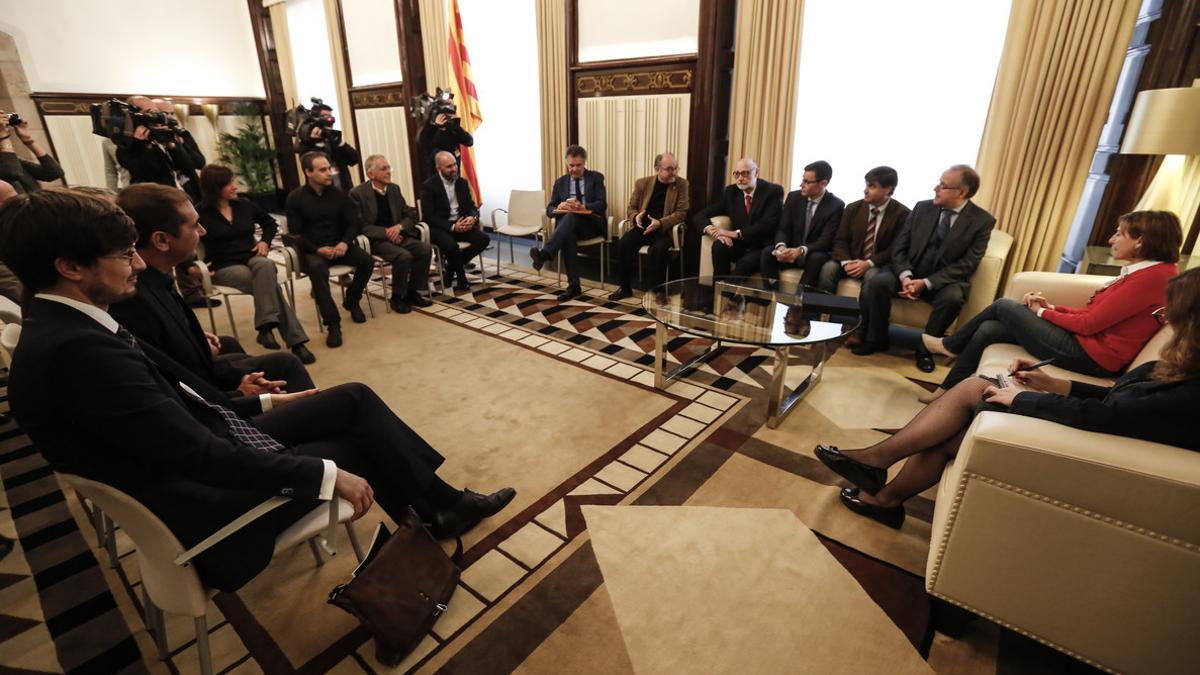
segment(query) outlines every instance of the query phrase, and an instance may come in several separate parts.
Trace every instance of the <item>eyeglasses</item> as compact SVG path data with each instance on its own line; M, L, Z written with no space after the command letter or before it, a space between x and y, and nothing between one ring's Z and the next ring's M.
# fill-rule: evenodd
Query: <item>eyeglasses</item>
M961 190L963 186L959 185L947 185L943 183L939 182L935 187L935 189L940 190Z
M809 185L816 184L820 182L820 180L816 180L802 179L801 183L805 185Z
M128 265L132 266L134 260L138 255L136 249L130 249L124 253L99 256L102 258L117 260L123 260Z
M1157 309L1150 314L1157 320L1160 325L1164 325L1167 323L1167 319L1164 306Z
M750 171L740 171L736 170L732 172L732 176L739 177L749 177L752 172Z

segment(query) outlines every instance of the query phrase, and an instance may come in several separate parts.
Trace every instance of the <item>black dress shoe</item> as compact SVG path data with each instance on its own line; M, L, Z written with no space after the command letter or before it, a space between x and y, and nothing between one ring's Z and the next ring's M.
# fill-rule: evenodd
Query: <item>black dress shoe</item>
M355 323L366 323L366 317L361 308L360 303L347 301L343 303L343 308L347 310Z
M327 328L326 343L327 347L332 348L340 347L343 343L342 334L339 326L330 326Z
M416 293L408 295L407 299L410 305L420 308L432 306L433 302L430 300Z
M393 311L399 314L406 314L411 312L412 308L410 304L407 300L400 300L394 299L388 302Z
M851 347L851 353L861 356L873 354L873 353L887 351L888 347L886 344L882 344L865 341Z
M458 503L452 508L434 513L430 525L430 532L437 540L460 536L475 527L480 521L499 512L512 501L517 492L512 488L507 487L488 495L482 495L466 489Z
M581 288L569 286L567 289L557 294L556 299L562 302L568 301L583 295Z
M266 329L259 331L256 342L267 349L274 350L280 349L280 346L274 337L272 329Z
M186 302L190 307L197 308L220 307L222 304L222 300L215 298L207 298L203 296L191 297Z
M532 247L530 250L530 256L532 260L532 266L535 271L540 271L544 266L546 261L540 248Z
M607 298L610 301L618 301L632 296L632 292L628 289L621 288L609 294Z
M934 371L935 365L932 353L920 346L916 351L915 356L915 365L921 372L930 373Z
M841 502L848 508L858 514L872 519L894 529L900 529L906 516L904 506L884 507L868 504L859 499L859 488L843 488L840 493Z
M291 349L292 353L305 365L311 364L315 362L316 358L306 346L303 343L292 346Z
M827 446L818 444L813 451L818 459L829 468L867 493L873 495L880 490L887 481L887 473L885 469L868 466L844 454L835 446Z
M457 283L453 286L456 291L462 291L466 292L471 290L470 285L465 275L459 278Z

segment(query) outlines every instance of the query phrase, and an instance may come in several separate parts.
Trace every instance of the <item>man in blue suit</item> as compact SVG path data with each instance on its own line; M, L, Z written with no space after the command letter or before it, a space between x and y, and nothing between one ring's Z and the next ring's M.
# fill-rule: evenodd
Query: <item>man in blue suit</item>
M571 145L566 149L565 158L568 172L556 180L546 212L548 217L557 219L553 234L544 248L531 248L531 255L534 269L540 270L547 260L552 259L561 251L568 279L568 288L557 296L561 302L582 295L577 258L577 240L591 238L605 233L607 221L606 213L607 199L603 174L585 169L587 151L579 145Z

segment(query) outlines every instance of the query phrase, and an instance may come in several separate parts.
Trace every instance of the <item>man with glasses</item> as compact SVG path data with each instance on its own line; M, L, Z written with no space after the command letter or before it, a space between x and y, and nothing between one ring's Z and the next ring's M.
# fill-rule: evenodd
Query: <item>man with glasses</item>
M969 293L969 281L986 251L995 220L991 214L969 201L979 188L980 178L974 169L965 165L954 165L944 172L934 190L934 199L917 203L894 243L892 262L864 284L861 303L864 338L862 343L852 348L853 354L864 355L887 349L891 299L896 296L908 301L929 303L933 309L924 329L929 335L941 338L957 317ZM932 354L918 342L915 365L924 373L935 370Z
M664 283L672 244L671 230L685 219L689 205L688 186L686 179L677 177L678 163L674 153L666 152L656 156L654 164L655 174L637 180L628 202L627 217L631 225L619 242L619 262L620 288L608 296L611 302L632 296L632 278L637 266L641 248L649 245L648 288Z
M806 165L800 188L789 193L783 207L782 219L773 247L763 249L760 258L761 276L770 281L778 280L781 269L798 268L803 270L801 283L809 286L817 284L822 266L830 259L833 240L845 206L842 200L826 189L832 175L832 168L828 162L821 160Z
M758 271L762 249L769 245L780 223L784 191L782 186L758 178L758 164L751 158L742 158L736 164L733 172L734 184L726 186L718 199L700 211L693 219L693 227L698 232L713 238L712 255L713 276L728 275L732 264L736 276L748 276ZM730 217L732 229L722 230L709 222L715 216Z

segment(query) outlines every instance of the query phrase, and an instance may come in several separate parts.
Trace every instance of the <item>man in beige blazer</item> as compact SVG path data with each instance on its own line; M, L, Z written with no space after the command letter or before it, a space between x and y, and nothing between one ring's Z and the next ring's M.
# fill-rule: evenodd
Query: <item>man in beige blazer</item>
M649 246L648 289L664 283L672 242L671 231L676 225L685 221L689 205L687 180L677 177L678 163L674 153L665 152L656 156L654 164L655 174L638 179L630 196L626 216L631 224L618 243L620 288L607 297L611 302L632 296L632 278L637 269L639 252L642 246Z

